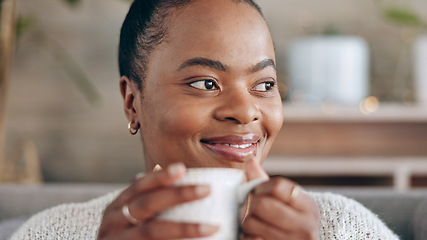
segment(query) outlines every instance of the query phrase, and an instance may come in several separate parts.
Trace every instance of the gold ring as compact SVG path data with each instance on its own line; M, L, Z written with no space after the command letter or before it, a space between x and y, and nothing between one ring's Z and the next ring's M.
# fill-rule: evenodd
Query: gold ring
M288 202L291 203L295 201L299 194L301 190L301 187L297 185L294 185L289 198Z
M137 225L141 223L142 222L131 215L129 210L129 206L127 204L122 207L122 212L125 218L131 223L135 225Z

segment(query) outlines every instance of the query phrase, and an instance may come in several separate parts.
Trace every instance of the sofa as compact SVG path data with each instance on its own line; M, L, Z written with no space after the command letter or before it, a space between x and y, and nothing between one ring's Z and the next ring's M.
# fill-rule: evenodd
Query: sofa
M79 202L88 200L114 190L125 187L120 184L53 184L31 185L5 184L0 184L0 240L7 239L27 218L33 214L49 207L68 202ZM403 239L427 240L427 189L412 190L404 192L397 192L391 189L379 188L308 188L309 191L326 191L338 193L355 199L363 204L370 209L386 222L387 225Z

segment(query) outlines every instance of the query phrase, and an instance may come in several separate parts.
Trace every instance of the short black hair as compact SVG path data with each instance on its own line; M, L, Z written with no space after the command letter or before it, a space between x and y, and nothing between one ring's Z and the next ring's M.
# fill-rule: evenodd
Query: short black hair
M129 79L137 84L140 91L142 89L149 56L154 48L163 42L168 31L165 20L172 9L181 7L198 0L135 0L132 4L123 23L120 34L119 53L119 70L121 76L127 76ZM236 2L246 3L255 8L262 16L262 12L259 6L252 0L232 0Z

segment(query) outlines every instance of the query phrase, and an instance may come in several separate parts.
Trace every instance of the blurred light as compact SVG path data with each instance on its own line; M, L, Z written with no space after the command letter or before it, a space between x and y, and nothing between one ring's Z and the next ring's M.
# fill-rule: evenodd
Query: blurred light
M379 102L377 98L373 96L370 96L361 101L359 107L360 110L363 114L368 115L377 111L379 107Z
M326 114L327 115L331 115L335 113L336 109L336 105L334 101L330 100L327 100L323 101L321 106L322 112Z

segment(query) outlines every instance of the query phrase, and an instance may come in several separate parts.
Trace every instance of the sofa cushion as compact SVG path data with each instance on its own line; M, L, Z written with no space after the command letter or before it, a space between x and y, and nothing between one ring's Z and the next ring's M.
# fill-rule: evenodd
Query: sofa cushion
M415 190L400 192L390 189L362 188L332 188L332 192L339 193L356 200L379 216L387 225L391 229L402 239L414 239L417 231L414 232L414 217L418 207L427 197L427 190ZM323 191L329 188L319 188L318 190ZM426 237L419 239L427 239Z
M124 187L120 184L53 184L31 185L7 184L0 184L0 221L21 216L30 216L42 210L59 204L73 202L83 202L107 193Z
M0 221L0 240L7 240L23 223L29 218L25 217L16 217L18 218L14 218L6 220Z
M424 200L424 201L419 204L414 215L414 221L413 219L414 225L414 232L415 234L414 239L417 240L423 240L427 239L427 199Z

